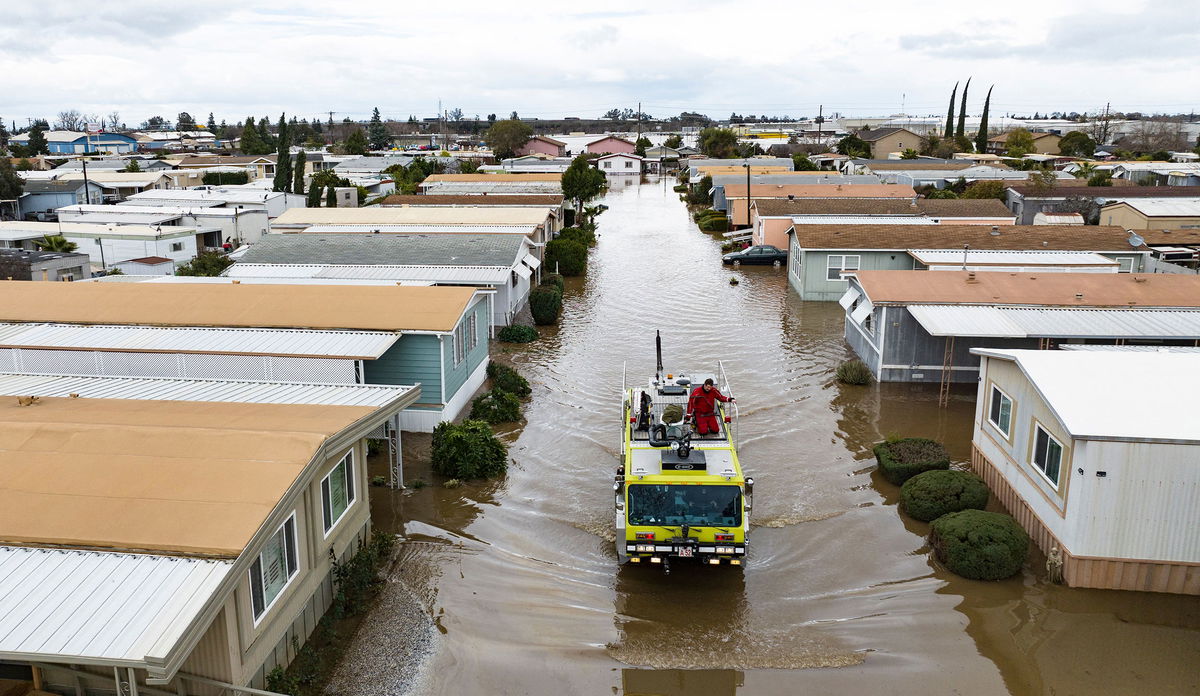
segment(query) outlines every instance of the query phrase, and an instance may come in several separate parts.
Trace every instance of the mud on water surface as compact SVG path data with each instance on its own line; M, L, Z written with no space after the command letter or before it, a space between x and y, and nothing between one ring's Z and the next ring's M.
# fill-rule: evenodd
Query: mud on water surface
M612 186L587 277L568 280L563 322L528 347L494 343L496 355L515 364L535 387L522 425L506 433L514 462L504 479L446 490L428 470L428 436L405 435L406 480L421 479L433 485L404 493L372 488L375 523L431 550L412 553L427 570L419 590L435 623L425 675L412 691L423 694L790 694L795 693L984 694L1190 694L1200 692L1200 601L1178 596L1068 589L1046 583L1036 553L1022 575L996 584L961 580L935 565L924 542L927 525L907 519L896 509L898 490L874 475L870 447L890 433L939 438L962 466L968 458L974 391L958 390L948 408L937 407L937 385L844 386L833 380L833 369L849 355L842 339L842 309L835 303L801 302L788 290L784 268L722 268L718 241L698 231L666 181ZM618 462L622 365L638 382L654 370L653 330L662 330L666 367L710 367L722 359L741 407L740 456L757 483L751 553L745 570L675 566L669 578L649 567L617 568L612 547L612 473ZM405 651L406 632L377 636L379 650Z

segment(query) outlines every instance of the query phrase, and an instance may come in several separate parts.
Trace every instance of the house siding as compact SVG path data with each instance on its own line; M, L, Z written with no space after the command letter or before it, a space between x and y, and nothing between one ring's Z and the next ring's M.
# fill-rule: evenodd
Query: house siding
M459 322L458 326L462 325L471 314L475 314L478 339L475 348L468 352L463 361L458 366L454 365L454 340L448 336L444 342L443 351L446 369L445 380L445 399L450 402L467 381L470 376L488 357L489 343L488 321L486 303L483 297L478 297Z
M802 280L798 289L803 300L830 301L838 301L849 287L848 281L826 280L826 274L829 255L860 255L860 270L914 270L915 266L913 258L903 251L837 250L800 250L798 276Z
M440 353L440 336L421 334L405 334L378 359L364 362L365 381L370 384L409 385L420 382L421 394L416 404L440 405L442 379Z

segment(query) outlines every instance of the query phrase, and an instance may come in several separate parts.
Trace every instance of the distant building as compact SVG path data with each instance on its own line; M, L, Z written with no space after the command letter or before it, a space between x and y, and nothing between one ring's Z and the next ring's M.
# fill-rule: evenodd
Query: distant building
M973 471L985 479L997 500L1017 519L1043 553L1060 562L1063 581L1067 586L1200 595L1200 475L1200 432L1195 415L1200 406L1200 353L1125 351L1061 351L976 348L971 351L980 361L971 462Z
M895 198L881 199L859 198L771 198L754 200L751 207L752 243L767 244L783 249L789 247L788 230L794 225L825 224L889 224L910 222L909 218L922 218L934 224L973 225L1013 225L1014 217L1000 201L993 199L905 199Z
M1034 147L1033 154L1052 155L1058 155L1061 151L1059 147L1061 136L1053 133L1043 132L1030 132ZM1008 149L1007 142L1010 133L1005 133L988 138L986 152L999 155L1006 154Z
M84 279L90 277L90 270L88 266L88 257L84 254L72 252L53 252L6 248L0 248L0 279L43 281L71 281Z
M566 155L566 143L543 135L535 135L529 139L526 143L516 150L516 155L521 156L535 154L542 154L557 157L562 157Z
M170 226L154 227L142 224L124 224L25 222L0 222L0 244L15 248L34 249L37 241L47 236L61 235L77 245L79 253L87 255L91 264L99 270L121 261L148 256L164 256L179 264L194 258L205 245L205 234L189 227Z
M902 153L905 149L920 150L922 146L923 140L921 136L905 128L885 127L856 133L857 137L867 142L871 149L871 157L877 159L886 159L890 153Z
M124 260L111 265L127 276L165 276L174 275L176 268L175 262L169 258L156 256Z
M588 143L586 146L586 152L594 154L634 154L636 147L635 143L620 137L610 135Z
M42 132L47 142L47 148L50 154L108 153L113 154L130 153L137 150L137 140L129 135L117 133L96 133L90 134L81 132L56 130ZM31 133L27 132L10 137L10 142L27 147Z
M1116 225L1129 229L1139 230L1154 229L1200 229L1200 198L1165 198L1161 199L1145 198L1136 198L1105 205L1100 211L1100 223L1108 225Z
M1139 198L1179 198L1200 200L1200 187L1137 186L1125 180L1113 180L1115 185L1119 181L1124 185L1104 186L1086 186L1086 180L1071 179L1062 181L1048 190L1026 185L1015 185L1007 188L1005 203L1016 216L1018 224L1031 225L1039 212L1060 212L1065 206L1090 201L1096 205L1095 210L1097 215L1100 207L1108 203ZM1085 185L1073 185L1075 181Z
M644 159L636 154L622 153L616 153L602 156L592 160L593 164L607 176L636 175L642 175Z
M90 199L98 204L102 199L104 188L98 183L89 181L85 186L84 180L46 180L34 179L26 182L18 202L20 218L26 220L38 220L53 219L54 213L60 207L87 202L89 198L87 193L90 189Z

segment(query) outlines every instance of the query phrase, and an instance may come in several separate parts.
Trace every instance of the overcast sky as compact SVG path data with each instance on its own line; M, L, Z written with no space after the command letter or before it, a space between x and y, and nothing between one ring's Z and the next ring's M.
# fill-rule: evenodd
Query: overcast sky
M732 113L813 116L821 103L829 113L864 115L944 114L953 83L971 76L970 112L979 112L988 85L995 84L992 113L1103 109L1178 112L1200 111L1200 6L1193 0L1088 0L972 2L752 2L594 2L573 10L570 2L460 2L444 3L310 1L6 0L0 4L0 115L9 123L73 108L102 115L116 110L131 127L156 113L171 119L186 110L202 123L210 111L231 124L251 114L365 118L375 105L390 118L434 116L439 103L471 115L596 116L613 107L637 107L657 117L695 110L720 119Z

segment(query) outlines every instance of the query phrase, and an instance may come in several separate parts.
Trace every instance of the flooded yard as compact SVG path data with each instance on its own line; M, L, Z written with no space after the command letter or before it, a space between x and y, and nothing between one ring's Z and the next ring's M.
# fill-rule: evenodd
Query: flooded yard
M414 590L437 627L418 694L791 694L798 693L981 694L1188 694L1200 692L1200 603L1194 597L1070 589L1046 583L1040 555L1034 554L1022 575L995 584L962 580L936 565L924 541L928 525L905 518L896 507L898 490L874 474L871 446L888 435L936 437L961 465L969 456L974 388L958 387L948 408L938 408L937 385L842 386L832 373L849 355L842 338L842 308L836 303L801 302L787 287L785 268L721 268L719 241L698 231L668 181L612 186L587 277L568 280L562 325L528 347L494 343L494 354L515 364L534 386L522 426L506 434L514 461L504 479L447 490L427 469L428 436L405 435L406 480L431 484L403 492L372 488L375 524L404 536L405 585ZM618 567L612 545L612 474L618 463L622 368L638 382L654 371L654 330L662 330L666 367L711 368L722 359L741 408L740 457L757 484L749 562L744 569L675 566L669 577L650 567ZM406 651L403 632L396 630L396 654Z

